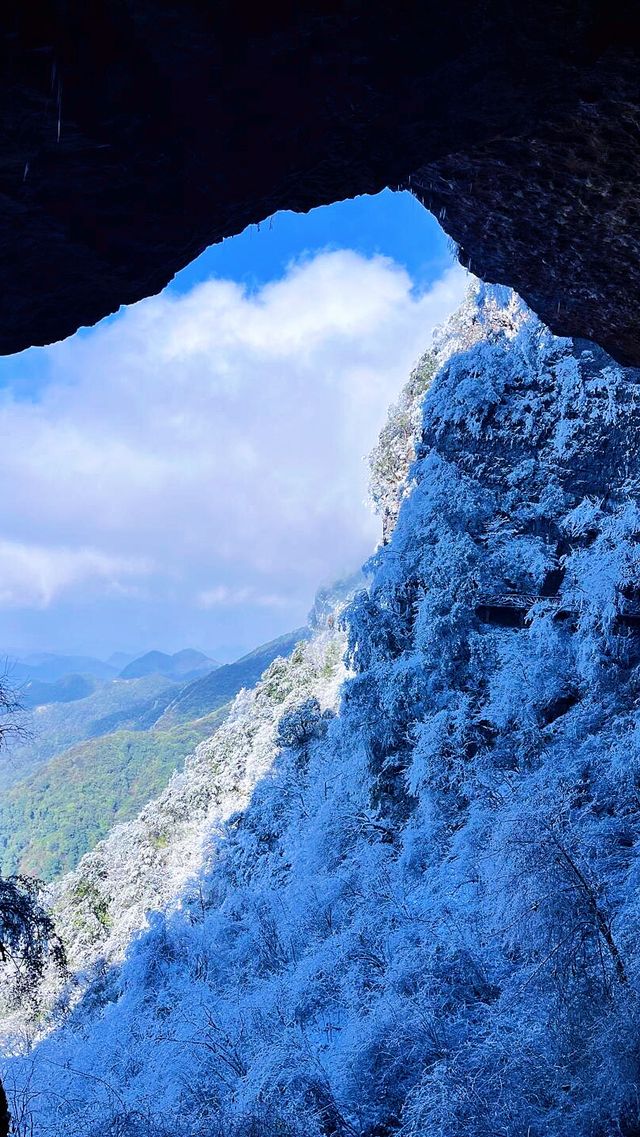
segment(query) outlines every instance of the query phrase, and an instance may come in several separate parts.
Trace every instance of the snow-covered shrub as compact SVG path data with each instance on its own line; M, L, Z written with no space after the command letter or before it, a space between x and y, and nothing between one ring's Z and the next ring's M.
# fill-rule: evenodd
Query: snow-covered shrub
M313 696L294 708L280 719L276 734L276 742L279 747L300 747L315 739L322 737L327 728L327 721L331 716L330 712L323 712L317 698Z

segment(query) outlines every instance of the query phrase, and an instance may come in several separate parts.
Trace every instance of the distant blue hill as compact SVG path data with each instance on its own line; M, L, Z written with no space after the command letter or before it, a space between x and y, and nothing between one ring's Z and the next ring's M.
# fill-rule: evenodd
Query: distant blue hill
M18 694L20 704L23 708L28 709L55 703L67 703L86 698L93 692L96 686L96 681L93 677L79 674L69 674L53 682L45 682L39 679L31 679L21 685Z
M150 651L128 663L120 672L119 679L135 679L154 674L159 674L174 680L187 680L195 678L220 666L218 662L208 657L204 653L191 649L184 649L171 655L160 651Z
M302 627L261 646L232 663L224 665L184 687L168 705L161 718L157 722L157 726L165 728L176 723L188 721L210 713L225 705L244 687L252 687L272 661L279 656L288 656L299 641L309 639L310 628Z
M158 651L151 651L137 658L117 652L107 662L88 656L59 655L54 653L33 654L16 661L8 659L5 663L5 681L10 690L14 690L21 705L27 710L40 706L83 699L90 695L97 684L119 679L131 680L158 675L177 683L184 684L202 676L219 666L218 662L193 649L184 649L171 655Z
M73 675L82 675L91 676L97 679L113 679L117 674L117 669L108 663L89 656L80 656L60 655L53 653L42 653L30 655L17 661L7 660L6 667L8 681L13 686L30 681L37 681L45 683L54 683L66 676Z
M115 651L108 658L107 663L119 672L137 657L137 653L126 652L122 651Z

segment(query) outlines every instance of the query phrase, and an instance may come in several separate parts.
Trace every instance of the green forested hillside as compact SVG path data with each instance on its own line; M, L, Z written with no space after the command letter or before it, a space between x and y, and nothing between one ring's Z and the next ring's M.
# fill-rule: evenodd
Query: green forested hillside
M169 701L174 698L180 687L159 674L134 680L113 680L100 686L87 697L70 703L55 703L27 710L20 720L25 734L13 740L0 755L0 791L5 792L8 788L25 779L50 760L77 742L106 734L115 729L147 729L154 724Z
M165 788L172 774L200 741L212 735L226 716L228 705L242 687L252 687L276 656L288 656L298 642L309 634L302 628L258 648L233 664L222 666L195 681L179 684L159 675L113 680L100 686L87 697L68 704L55 704L34 708L25 719L29 734L0 759L0 871L6 874L18 871L50 880L71 869L116 824L130 818Z
M49 880L75 867L81 856L90 849L116 824L130 818L165 787L172 773L201 740L211 735L225 718L225 707L203 718L165 730L134 731L121 730L74 745L5 793L0 804L0 868L4 874L19 871Z

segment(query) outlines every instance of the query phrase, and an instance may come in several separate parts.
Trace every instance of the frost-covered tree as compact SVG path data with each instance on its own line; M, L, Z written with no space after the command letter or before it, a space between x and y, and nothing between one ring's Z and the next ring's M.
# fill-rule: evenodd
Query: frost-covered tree
M52 965L60 974L64 974L66 962L65 952L50 912L41 900L42 887L38 881L26 876L15 875L5 878L0 877L0 981L6 1009L27 1003L33 1011L37 1006L40 985L47 965ZM19 713L20 703L4 676L0 681L0 749L9 738L20 733ZM6 1094L0 1081L0 1137L10 1133L10 1116Z
M0 878L0 971L6 1007L28 1003L33 1010L37 1008L39 988L47 964L52 964L60 973L64 973L66 962L65 952L50 913L41 902L41 885L32 878L21 876ZM10 1130L11 1117L4 1087L0 1081L0 1137L6 1137Z
M415 445L419 438L422 421L422 401L437 368L437 359L433 350L429 350L422 357L412 372L396 403L390 407L387 418L376 445L369 457L370 475L370 498L376 512L381 516L383 541L387 543L395 524L402 500L409 491L408 481L410 468L415 456Z

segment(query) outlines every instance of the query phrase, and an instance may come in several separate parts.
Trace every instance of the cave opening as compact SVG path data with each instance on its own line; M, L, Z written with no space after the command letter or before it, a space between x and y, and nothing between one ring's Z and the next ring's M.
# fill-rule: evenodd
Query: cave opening
M10 659L44 651L106 659L117 652L178 651L187 644L224 663L305 623L317 586L354 573L376 545L379 525L367 505L367 463L388 409L428 344L433 329L459 304L468 282L440 225L410 193L386 191L299 213L282 212L205 251L157 295L127 308L57 344L0 358L3 431L8 440L1 458L3 477L18 488L0 507L4 534L4 647Z

